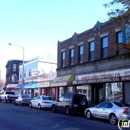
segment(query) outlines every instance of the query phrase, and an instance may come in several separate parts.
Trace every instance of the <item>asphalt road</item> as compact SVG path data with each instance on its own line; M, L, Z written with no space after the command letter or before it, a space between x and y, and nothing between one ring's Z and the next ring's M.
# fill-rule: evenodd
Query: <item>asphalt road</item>
M16 106L12 103L8 103L0 102L0 130L119 130L117 126L109 124L109 123L110 122L97 119L88 120L83 116L82 116L79 114L68 116L63 113L54 113L50 110L40 110L33 108L28 107L30 106Z

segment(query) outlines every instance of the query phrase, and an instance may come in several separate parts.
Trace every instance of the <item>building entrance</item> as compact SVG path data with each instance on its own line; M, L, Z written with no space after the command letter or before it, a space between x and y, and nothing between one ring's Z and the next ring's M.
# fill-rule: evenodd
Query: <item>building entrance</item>
M91 99L92 97L92 104L96 104L100 103L101 98L105 99L104 98L104 89L103 84L95 84L90 86L92 86L91 90L92 89L91 93L92 92L91 96L92 94Z

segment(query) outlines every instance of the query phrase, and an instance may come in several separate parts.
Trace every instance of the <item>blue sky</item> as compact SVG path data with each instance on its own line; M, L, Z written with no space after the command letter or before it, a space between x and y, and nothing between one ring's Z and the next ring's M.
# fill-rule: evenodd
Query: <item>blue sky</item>
M39 55L50 55L56 62L57 56L57 41L63 41L71 37L75 32L80 33L86 30L91 28L95 25L97 21L104 22L108 20L107 13L109 9L106 8L102 5L111 1L112 0L0 0L0 59L1 61L0 66L0 70L2 70L2 78L5 79L5 72L6 74L5 66L8 60L15 59L22 59L22 49L17 46L25 47L25 60L35 57ZM8 43L12 43L13 45L9 47Z

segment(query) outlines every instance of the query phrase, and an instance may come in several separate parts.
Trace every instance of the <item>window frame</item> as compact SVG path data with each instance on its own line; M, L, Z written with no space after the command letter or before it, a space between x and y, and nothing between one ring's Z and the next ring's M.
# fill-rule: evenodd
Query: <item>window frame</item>
M65 51L64 51L62 52L61 53L61 68L65 67Z
M93 61L95 58L95 41L91 41L90 43L89 41L89 61ZM93 44L94 44L93 47L94 45L93 49L91 49L92 45Z
M101 58L107 58L108 57L108 36L104 36L106 37L102 37L101 40ZM107 43L103 41L107 38ZM106 43L107 45L105 45Z
M85 46L81 45L79 46L78 47L78 63L80 64L84 62L84 47ZM82 50L81 51L81 49L82 49Z
M74 48L70 48L72 49L69 49L69 63L70 67L72 65L74 65Z

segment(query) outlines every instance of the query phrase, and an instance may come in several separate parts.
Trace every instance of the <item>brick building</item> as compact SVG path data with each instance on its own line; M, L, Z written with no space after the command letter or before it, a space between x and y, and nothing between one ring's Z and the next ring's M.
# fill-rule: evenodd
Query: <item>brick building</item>
M94 27L90 29L79 34L75 33L72 37L62 42L58 41L57 47L58 51L57 60L58 60L57 75L58 77L52 82L51 86L58 88L58 92L59 96L63 93L78 93L85 94L91 104L95 104L100 102L100 97L103 96L105 101L106 100L119 101L123 101L128 104L130 104L130 98L129 93L130 89L129 85L130 85L130 58L122 58L119 56L123 53L121 49L117 51L114 49L116 44L123 44L129 40L127 35L129 35L130 30L129 25L127 22L123 24L123 28L121 28L122 23L120 22L109 21L104 23L97 22Z

